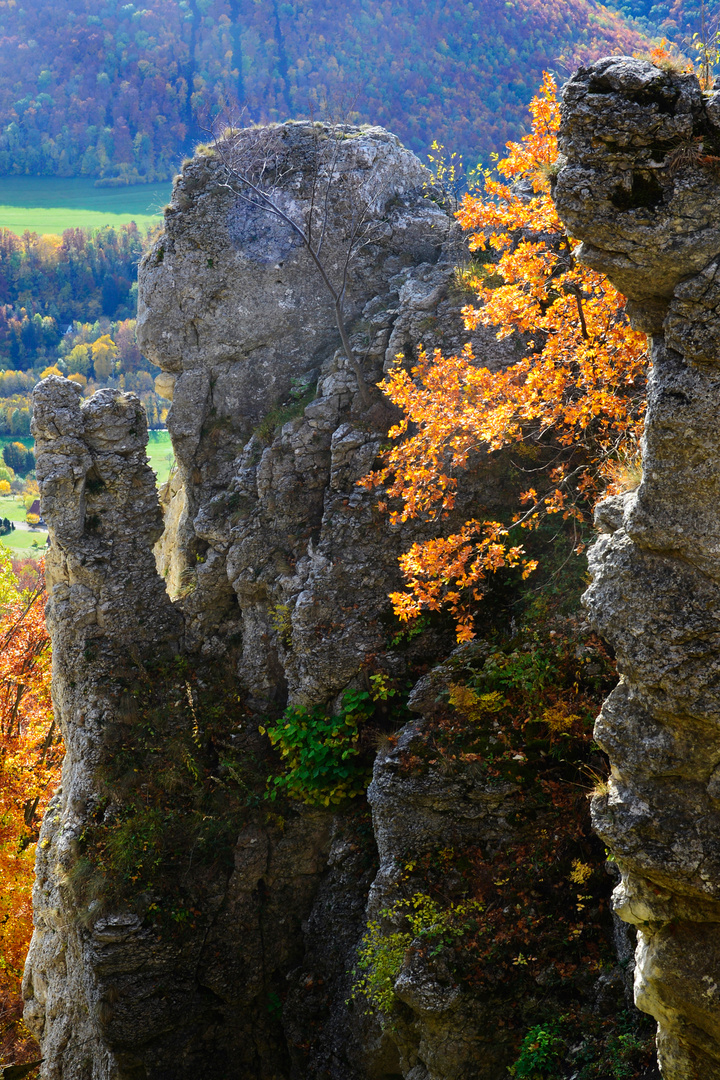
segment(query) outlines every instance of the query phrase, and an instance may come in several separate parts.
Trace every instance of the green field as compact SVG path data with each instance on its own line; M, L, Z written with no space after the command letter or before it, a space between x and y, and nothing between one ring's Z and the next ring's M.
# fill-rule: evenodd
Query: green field
M174 458L169 432L165 430L149 431L149 439L147 447L147 454L151 467L156 474L159 485L165 482L168 478ZM34 449L34 440L29 436L0 436L0 455L5 444L16 441L22 442L28 449ZM20 518L15 517L2 507L14 502L14 498L6 499L0 497L0 518L6 516L12 520L24 520L24 511Z
M169 431L150 431L147 449L147 453L151 467L156 474L158 485L162 484L168 479L174 458Z
M10 551L12 555L30 556L39 558L45 554L45 547L48 535L47 531L39 530L35 532L16 530L5 536L0 536L0 543Z
M0 518L7 518L11 521L18 522L25 522L26 512L24 504L14 495L5 497L0 497Z
M47 531L40 529L36 531L29 531L25 529L16 528L13 532L0 537L0 543L14 555L35 556L39 557L45 553L45 546L47 539ZM15 522L24 522L26 513L24 505L15 495L7 497L0 497L0 518L6 518Z
M39 233L61 233L65 228L76 227L93 228L105 225L120 225L134 220L140 229L162 221L162 207L168 202L170 194L170 182L109 188L95 187L92 179L24 176L0 176L0 226L10 229L20 236L26 230Z

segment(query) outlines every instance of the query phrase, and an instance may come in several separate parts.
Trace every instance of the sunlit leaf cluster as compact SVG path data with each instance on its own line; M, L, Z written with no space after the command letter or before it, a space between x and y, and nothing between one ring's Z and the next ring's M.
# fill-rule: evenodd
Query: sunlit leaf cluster
M462 311L468 332L481 325L495 327L499 340L514 334L523 344L524 358L508 367L491 364L468 347L450 357L420 350L418 362L409 372L400 361L380 386L404 416L390 432L395 444L386 452L379 468L362 483L384 487L382 505L394 521L443 519L455 505L459 474L478 461L478 455L521 443L542 453L545 466L523 494L513 526L534 529L546 514L559 514L575 528L575 546L580 547L580 530L598 496L612 484L618 460L635 453L642 426L647 343L644 335L630 329L623 298L606 278L577 262L574 243L557 216L550 191L557 162L559 111L554 80L546 74L540 91L531 103L532 131L518 143L509 143L507 156L483 176L482 190L466 194L457 214L474 257L470 280L478 298ZM391 596L398 616L410 620L422 610L447 606L455 616L461 641L473 636L474 609L487 587L488 576L502 567L519 567L525 575L536 567L507 525L478 518L467 521L451 535L416 543L400 558L407 589Z
M0 546L0 883L0 1010L3 1022L0 1026L0 1059L11 1060L21 1054L28 1039L20 1024L21 1013L20 978L32 931L32 892L35 852L40 822L48 802L58 784L62 752L61 739L53 720L50 692L50 649L44 614L45 599L43 571L20 567L16 575L8 551Z

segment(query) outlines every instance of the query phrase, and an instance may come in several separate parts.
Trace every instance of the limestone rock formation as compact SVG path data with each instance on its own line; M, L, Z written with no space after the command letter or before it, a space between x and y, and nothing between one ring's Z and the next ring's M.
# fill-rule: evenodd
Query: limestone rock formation
M34 900L36 927L26 973L27 1023L43 1040L46 1059L63 1058L63 1065L51 1067L50 1076L92 1076L83 1063L94 1037L93 1015L100 1007L103 991L90 973L102 961L111 967L116 944L141 938L136 919L122 915L100 923L91 941L70 920L66 876L74 861L77 840L98 799L94 775L105 726L117 707L110 676L125 650L179 651L182 628L181 617L173 608L155 568L151 546L163 530L153 474L146 462L147 427L144 409L136 397L103 390L82 407L72 382L52 376L37 389L34 411L38 480L42 488L44 509L53 525L55 541L47 557L47 580L51 598L47 614L53 641L53 697L67 747L62 788L46 813L38 857Z
M232 624L242 629L243 652L239 672L258 702L327 700L349 683L367 654L380 649L385 633L377 620L396 572L395 555L407 538L397 534L394 548L371 509L372 499L354 483L371 466L391 419L378 394L369 413L359 398L357 380L342 352L331 299L306 251L285 223L238 197L222 156L196 157L177 180L163 235L142 263L137 331L142 350L174 381L169 425L177 459L177 473L167 494L170 525L162 541L161 563L171 589L194 590L184 603L192 644L216 650ZM351 263L346 305L352 341L371 386L406 348L410 360L419 341L435 345L435 327L447 309L457 245L454 221L430 194L429 175L418 160L382 129L347 129L333 168L352 187L370 190L378 225ZM318 147L318 126L296 122L281 127L283 194L289 212L304 222L312 196L308 178L328 163ZM322 259L331 270L341 266L347 250L347 190L333 183L329 190L329 229ZM460 343L459 303L442 333L445 347ZM284 422L278 439L272 438L273 416ZM292 408L293 400L305 399L305 408ZM477 339L482 351L492 334Z
M651 333L652 362L643 450L643 477L639 489L601 504L596 515L601 534L589 557L593 581L585 597L593 622L616 649L621 682L604 705L595 733L613 764L608 793L594 799L595 826L617 859L623 878L615 893L616 912L639 929L634 992L638 1005L658 1019L658 1053L664 1080L716 1080L720 1075L720 846L720 744L718 682L720 659L720 523L717 494L720 459L718 428L720 315L716 279L720 239L720 120L717 93L703 94L695 76L660 70L647 61L611 56L577 72L564 89L560 141L562 167L554 190L558 210L573 236L582 241L578 256L607 275L626 295L634 325Z
M503 1020L512 995L497 972L480 989L456 975L450 946L408 948L395 981L390 1024L352 997L359 946L370 919L390 920L409 862L457 846L487 853L531 850L538 829L551 836L554 810L541 799L523 818L524 786L457 759L407 766L457 673L453 631L433 626L399 645L386 594L397 584L397 555L428 528L422 522L390 529L358 481L371 467L394 416L373 385L394 363L413 364L419 344L455 351L468 340L459 314L466 301L455 280L458 240L455 222L419 161L385 131L292 122L272 129L274 198L291 220L302 224L324 190L327 273L343 266L356 193L368 192L365 241L348 267L346 326L368 388L364 395L342 349L330 295L291 225L250 205L220 148L198 152L176 180L164 230L140 267L139 334L143 350L158 364L177 467L158 499L145 457L146 419L135 396L107 389L84 401L74 383L52 376L36 388L34 427L43 512L51 533L48 572L56 713L68 747L61 787L42 824L35 895L36 929L25 973L26 1020L41 1042L46 1080L501 1080L536 1005L561 1012L566 989L549 968L527 987L519 1028ZM380 731L362 731L375 766L367 801L326 807L266 798L268 774L279 769L263 731L288 703L332 714L346 690L363 691L369 669L401 686L418 667L424 671L407 704L418 717L374 751ZM453 511L461 521L482 510L499 519L520 485L500 453L470 469ZM477 355L490 366L513 363L521 344L481 328L471 338ZM662 878L664 926L681 911L673 868ZM714 286L712 272L676 309L676 326ZM713 634L704 592L693 609L700 640ZM701 575L711 551L689 546L686 572ZM657 736L657 761L679 759L671 737ZM597 1000L623 999L622 982L615 971ZM711 349L712 319L692 337L697 351ZM632 904L647 904L651 889L635 874ZM650 507L643 519L646 536L665 526ZM676 434L657 448L658 471L678 441ZM656 857L643 835L634 842L639 860ZM602 518L617 528L624 508L612 503ZM644 577L631 568L628 579L640 603ZM644 697L632 715L648 727L650 707ZM470 888L448 874L449 897ZM700 687L705 653L698 653L693 675ZM590 966L581 992L594 1000ZM696 873L680 848L676 867ZM662 641L658 615L648 649ZM694 586L678 579L687 600Z
M114 755L134 750L120 734L139 721L133 683L153 664L165 714L196 706L172 672L190 662L202 671L197 687L245 686L247 696L234 731L204 748L212 768L228 770L217 758L225 745L264 767L257 715L278 714L287 702L330 705L346 687L362 684L362 668L369 655L390 675L402 676L409 656L389 646L386 620L398 553L410 541L407 529L390 532L356 482L371 466L392 418L377 392L368 411L341 348L330 301L304 250L284 224L248 206L228 181L222 157L202 154L186 165L175 184L164 230L140 271L139 336L143 349L160 367L162 392L173 400L168 422L178 466L162 496L163 523L145 453L146 425L136 397L109 389L81 402L76 385L52 376L36 390L34 424L43 512L51 533L48 569L56 710L68 748L62 787L45 818L39 847L35 932L25 977L26 1018L42 1044L45 1080L213 1080L441 1078L444 1027L420 1020L422 1048L402 1048L348 1001L356 946L364 930L367 896L377 869L373 833L350 814L296 805L282 818L248 799L228 860L200 865L188 849L181 886L202 899L179 915L193 925L164 934L142 917L153 896L131 904L88 897L80 880L83 848L98 822L115 820L122 791L107 780ZM334 163L350 185L372 180L374 228L350 269L346 322L370 387L400 352L409 363L419 342L452 350L465 342L453 280L457 241L455 225L418 160L385 131L344 128ZM310 197L307 185L323 126L290 122L278 129L284 150L282 204L301 221ZM342 260L345 185L328 188L328 267ZM465 1076L475 1053L464 1004L456 1010L455 1073ZM503 503L503 477L490 466L477 476L472 495L492 511ZM514 346L480 330L473 343L495 363L512 362ZM448 637L429 630L420 646L431 659L447 652ZM453 819L455 794L448 794L440 831ZM408 981L408 1014L418 997ZM472 796L464 813L477 825Z

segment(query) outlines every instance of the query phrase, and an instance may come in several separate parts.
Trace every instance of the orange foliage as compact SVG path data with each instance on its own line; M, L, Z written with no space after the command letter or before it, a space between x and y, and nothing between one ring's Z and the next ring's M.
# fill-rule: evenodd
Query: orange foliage
M418 363L409 373L398 365L380 386L405 415L389 434L398 441L384 456L381 468L361 481L367 487L384 484L388 498L400 500L390 519L445 517L455 500L458 471L467 468L472 454L480 450L493 451L516 442L553 448L553 467L546 469L543 494L531 487L522 497L526 508L514 518L515 524L533 528L544 514L555 513L582 523L611 473L617 456L640 437L644 408L642 393L647 343L644 335L631 330L624 309L624 299L604 276L578 264L551 197L551 177L557 155L558 106L554 80L545 73L541 90L531 103L532 130L520 143L507 143L508 156L497 165L497 176L486 172L484 194L466 194L456 217L470 234L471 252L493 252L496 260L476 270L472 283L480 303L462 311L468 330L482 325L498 327L498 339L519 333L526 344L526 358L504 370L490 370L466 347L458 356L444 357L437 351L431 359L421 348ZM499 522L471 520L454 536L413 545L400 561L408 591L391 595L397 616L404 620L445 605L456 616L459 640L471 639L475 602L483 595L489 574L503 566L520 566L527 575L535 566Z
M0 548L0 1018L0 1061L23 1058L30 1049L30 1038L21 1025L20 977L32 930L32 891L35 850L41 817L59 779L62 746L53 721L50 693L50 650L44 615L45 596L42 566L33 575L27 565L19 568L19 580L4 549Z

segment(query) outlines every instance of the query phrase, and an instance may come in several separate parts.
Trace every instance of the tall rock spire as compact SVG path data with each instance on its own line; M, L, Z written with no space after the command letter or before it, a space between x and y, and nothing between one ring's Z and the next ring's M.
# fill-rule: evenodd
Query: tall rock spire
M720 1079L720 509L720 295L716 281L720 251L720 94L704 95L695 76L664 71L643 60L611 56L579 70L565 87L555 199L561 217L580 244L578 258L606 274L626 296L633 325L650 333L651 363L643 452L643 479L636 491L601 502L595 516L601 534L590 553L592 582L585 599L593 623L615 648L621 680L602 708L595 736L610 758L612 768L607 792L595 795L594 824L616 859L623 877L614 894L615 912L638 928L634 995L639 1006L658 1020L658 1054L664 1080Z

